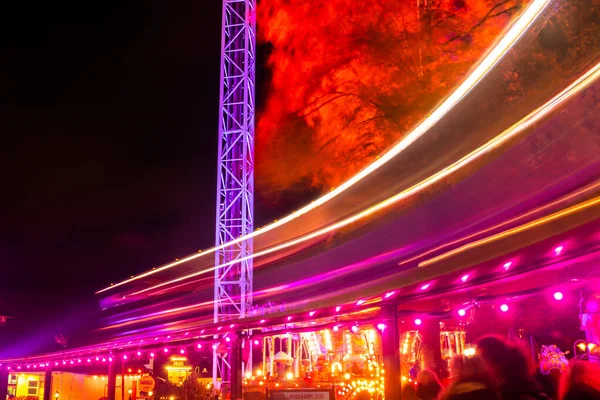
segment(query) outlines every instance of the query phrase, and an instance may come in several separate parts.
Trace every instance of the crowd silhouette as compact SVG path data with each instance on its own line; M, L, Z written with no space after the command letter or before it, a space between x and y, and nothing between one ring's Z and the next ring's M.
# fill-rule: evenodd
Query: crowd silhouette
M542 375L534 365L531 358L520 345L510 342L499 336L486 336L477 341L477 353L471 357L457 355L451 360L449 382L445 388L434 371L427 369L419 371L416 378L416 384L406 384L402 389L402 400L578 400L600 400L600 365L593 361L571 360L568 369L561 374Z

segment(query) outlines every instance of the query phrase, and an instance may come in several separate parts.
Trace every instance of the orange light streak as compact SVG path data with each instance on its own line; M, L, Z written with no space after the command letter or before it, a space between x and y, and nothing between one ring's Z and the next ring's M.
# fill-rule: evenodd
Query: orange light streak
M511 224L529 216L543 211L559 204L565 201L576 197L582 194L598 188L600 185L600 181L590 186L583 188L564 197L515 217L511 219L485 229L473 233L450 242L447 242L434 248L421 253L409 259L404 260L398 263L397 265L401 266L438 251L455 245L486 233L503 227L504 226Z
M473 89L516 43L552 0L534 0L472 72L458 87L452 94L448 97L426 118L422 121L407 135L391 149L386 153L335 189L299 210L261 229L223 244L189 256L146 272L100 290L95 293L98 294L128 283L157 273L228 247L240 242L245 241L283 225L305 214L336 197L390 161L423 135L443 117Z
M264 250L257 252L252 255L222 264L223 267L249 259L266 255L298 244L344 227L391 206L427 188L476 160L528 128L551 112L557 106L588 86L600 76L600 63L598 63L557 95L512 126L483 145L450 165L411 187L377 204L343 220L304 236ZM203 270L152 286L133 293L135 295L147 292L151 290L175 283L213 271L217 267L213 266Z
M545 224L587 208L600 204L600 197L597 197L584 202L561 211L520 226L508 230L503 232L465 245L433 258L424 261L419 264L419 267L425 267L470 249L498 240L505 238L530 229L537 226Z

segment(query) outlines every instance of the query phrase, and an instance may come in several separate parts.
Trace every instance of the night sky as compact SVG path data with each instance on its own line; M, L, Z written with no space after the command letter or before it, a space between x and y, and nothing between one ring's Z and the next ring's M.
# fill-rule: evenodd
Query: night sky
M96 301L92 293L104 285L212 245L214 238L214 224L219 76L221 1L152 1L103 3L17 2L1 8L0 119L2 138L2 214L0 246L0 313L16 317L0 330L0 348L30 330L43 328L52 334L60 332L61 321L87 311ZM276 211L269 209L256 218L268 221Z

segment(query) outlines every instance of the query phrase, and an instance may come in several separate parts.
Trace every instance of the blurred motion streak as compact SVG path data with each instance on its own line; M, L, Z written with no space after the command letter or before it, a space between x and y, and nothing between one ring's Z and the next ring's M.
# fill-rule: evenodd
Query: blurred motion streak
M245 258L259 257L288 248L344 227L389 207L429 187L481 157L516 136L553 111L557 106L588 86L600 76L600 62L586 72L565 89L546 103L515 124L480 147L455 162L415 185L385 200L350 217L304 236L261 251L256 252L252 255ZM132 296L147 292L213 271L216 267L212 267L149 287L132 293ZM239 259L222 265L226 266L243 260Z
M444 116L476 86L480 83L487 74L515 44L544 10L551 0L533 0L527 8L464 81L426 118L389 151L332 191L297 211L261 229L216 247L188 256L107 287L96 292L98 294L182 264L257 236L281 226L289 222L329 201L342 193L394 158L424 134ZM345 225L372 213L396 201L391 199L382 203L387 205L375 207L360 214L360 218L350 218ZM173 283L214 270L214 267L195 274L189 275L165 284ZM296 243L300 243L323 233L319 233L306 236ZM145 292L160 286L156 286L136 293ZM278 249L281 249L291 246L287 245ZM273 251L261 253L267 254ZM260 256L257 252L256 256Z

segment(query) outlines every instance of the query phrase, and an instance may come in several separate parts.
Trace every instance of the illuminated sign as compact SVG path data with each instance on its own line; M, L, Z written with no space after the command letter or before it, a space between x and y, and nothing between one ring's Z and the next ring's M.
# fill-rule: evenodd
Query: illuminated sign
M335 400L333 390L315 389L285 389L281 390L273 390L269 391L268 399L271 400Z

